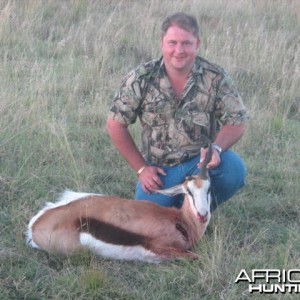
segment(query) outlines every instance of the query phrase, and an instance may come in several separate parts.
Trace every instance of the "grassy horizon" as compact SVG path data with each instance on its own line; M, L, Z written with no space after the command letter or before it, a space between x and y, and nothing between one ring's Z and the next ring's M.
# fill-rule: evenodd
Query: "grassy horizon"
M0 194L0 294L2 299L222 299L294 299L295 295L249 295L247 284L235 284L234 280L242 269L294 269L300 266L300 210L299 206L300 150L300 3L296 0L251 0L232 0L200 1L116 0L89 1L79 0L67 1L1 0L0 5ZM206 234L194 250L202 256L197 262L177 262L159 265L104 260L89 253L82 253L69 258L61 258L28 248L25 244L24 235L28 221L47 201L54 201L63 190L68 189L85 192L96 192L132 198L136 182L135 174L112 146L105 130L106 116L113 97L126 73L138 64L160 56L159 41L160 25L165 16L178 10L194 14L199 21L202 34L201 56L226 68L236 83L251 116L246 135L234 148L244 159L248 170L247 185L241 192L215 212ZM139 129L134 125L132 132L139 139Z

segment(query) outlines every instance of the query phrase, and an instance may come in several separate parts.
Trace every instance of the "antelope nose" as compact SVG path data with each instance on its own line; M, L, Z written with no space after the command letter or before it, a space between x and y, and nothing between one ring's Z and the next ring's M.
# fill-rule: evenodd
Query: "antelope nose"
M208 211L203 215L201 215L198 211L198 217L200 221L200 222L205 223L207 221Z

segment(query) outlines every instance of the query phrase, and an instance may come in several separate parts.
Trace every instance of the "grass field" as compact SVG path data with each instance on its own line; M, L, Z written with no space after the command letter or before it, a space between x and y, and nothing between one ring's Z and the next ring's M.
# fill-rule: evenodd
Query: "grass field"
M271 295L249 294L247 283L234 284L235 279L242 269L300 269L300 170L300 2L296 0L185 0L128 0L74 1L0 0L0 252L0 299L191 299L298 299L296 294L277 294ZM234 148L245 160L248 170L247 186L240 193L214 213L207 232L194 251L201 255L201 260L193 262L177 262L158 265L105 260L88 253L82 253L69 258L61 258L28 248L25 243L24 234L29 219L48 201L52 201L66 188L78 191L114 194L129 198L133 197L136 178L133 172L112 146L105 130L106 116L113 96L126 72L138 64L160 56L159 41L160 25L165 15L177 11L191 12L197 17L202 28L202 45L200 54L210 61L220 64L228 70L238 86L251 117L246 135ZM138 138L139 128L134 126L131 131Z

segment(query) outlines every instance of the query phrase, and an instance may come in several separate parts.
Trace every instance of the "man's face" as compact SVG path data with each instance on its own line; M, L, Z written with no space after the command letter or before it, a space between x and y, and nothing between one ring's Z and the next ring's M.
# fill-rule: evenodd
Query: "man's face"
M198 53L199 48L200 44L200 40L191 33L175 25L168 28L166 33L161 40L161 47L165 65L169 73L175 71L181 73L188 73L191 71L194 60Z

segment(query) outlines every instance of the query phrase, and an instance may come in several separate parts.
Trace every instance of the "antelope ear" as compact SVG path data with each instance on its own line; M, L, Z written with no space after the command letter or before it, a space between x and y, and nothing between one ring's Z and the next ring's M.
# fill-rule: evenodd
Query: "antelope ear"
M180 184L178 185L177 185L168 189L160 190L155 190L155 192L168 196L173 196L184 193L183 186L184 185Z

